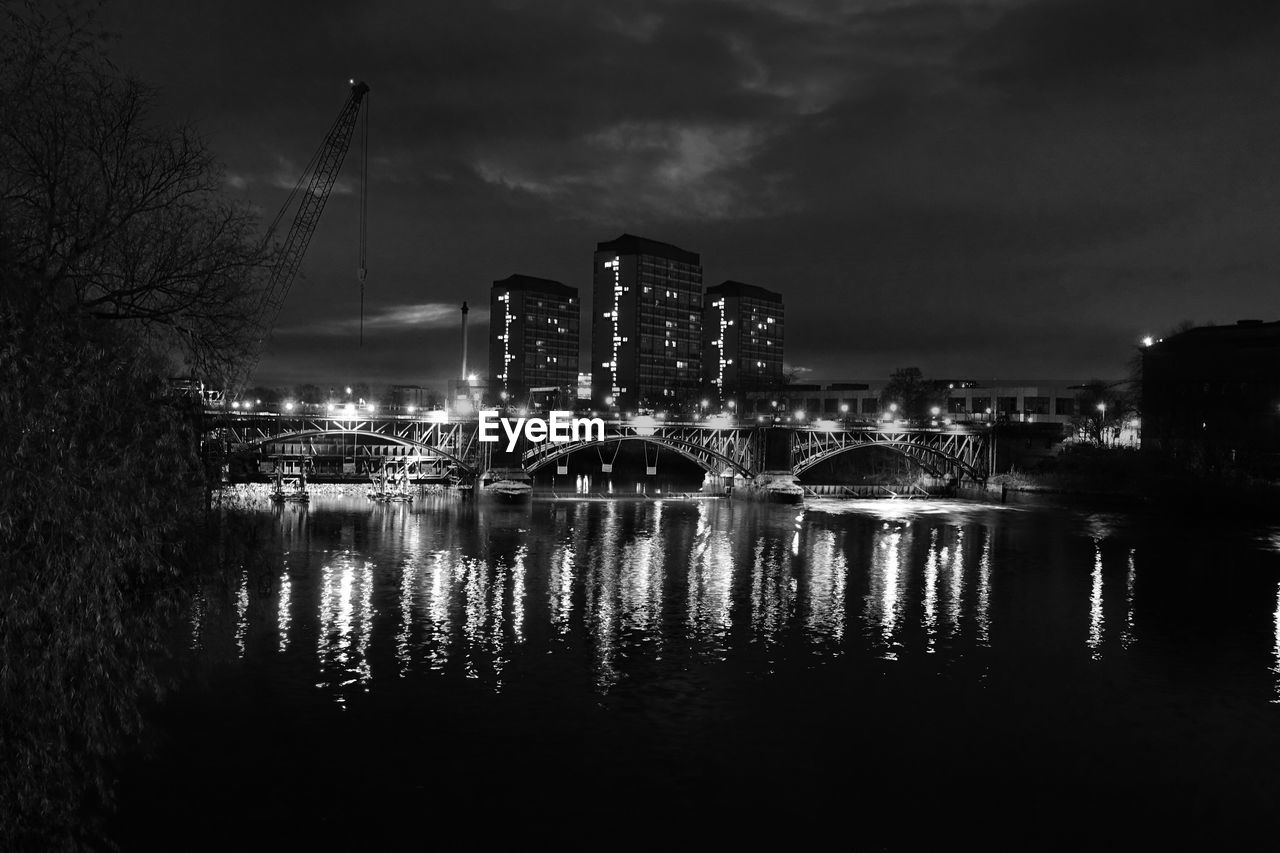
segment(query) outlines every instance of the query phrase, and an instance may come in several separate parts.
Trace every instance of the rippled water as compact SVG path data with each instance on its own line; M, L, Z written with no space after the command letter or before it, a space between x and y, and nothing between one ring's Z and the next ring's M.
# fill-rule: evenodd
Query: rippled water
M154 740L126 773L119 836L128 849L183 835L187 843L221 848L243 837L328 843L420 841L445 825L499 840L554 838L575 847L599 831L598 843L665 846L677 831L723 839L837 829L850 847L907 849L965 839L1046 846L1266 838L1280 785L1280 528L1051 506L994 506L943 502L811 501L799 508L724 501L539 501L519 509L430 498L410 506L323 495L306 507L261 508L267 547L197 595L183 624L183 687L155 712Z

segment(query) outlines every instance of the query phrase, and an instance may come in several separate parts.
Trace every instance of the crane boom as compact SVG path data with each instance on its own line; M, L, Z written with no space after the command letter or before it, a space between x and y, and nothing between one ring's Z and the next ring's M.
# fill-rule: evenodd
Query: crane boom
M362 103L369 90L367 83L353 81L348 99L270 227L266 239L270 241L299 194L300 201L260 299L256 315L259 326L256 344L246 360L245 381L252 374L262 355L293 281L297 275L310 242L348 151ZM360 278L363 295L365 255L365 182L367 166L362 162L361 173ZM367 124L364 136L367 145Z

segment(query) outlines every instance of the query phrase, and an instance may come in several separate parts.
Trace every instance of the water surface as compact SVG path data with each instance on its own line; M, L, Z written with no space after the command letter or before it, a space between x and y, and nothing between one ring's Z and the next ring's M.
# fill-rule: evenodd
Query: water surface
M204 585L184 617L178 662L182 686L155 711L151 741L126 772L117 834L126 850L168 842L222 849L252 842L421 845L456 837L576 846L669 846L679 839L805 839L832 830L852 849L905 849L977 839L994 846L1135 846L1196 840L1253 847L1275 829L1280 779L1280 527L1057 506L834 500L784 507L728 501L540 501L516 509L433 497L408 505L374 505L361 497L317 496L309 506L260 507L262 546L251 561Z

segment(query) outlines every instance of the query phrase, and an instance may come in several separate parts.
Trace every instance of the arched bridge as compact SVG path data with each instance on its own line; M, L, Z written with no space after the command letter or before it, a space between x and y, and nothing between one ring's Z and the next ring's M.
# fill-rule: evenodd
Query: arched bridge
M885 427L847 427L838 429L802 428L793 430L790 451L790 468L797 475L818 464L850 450L873 447L886 448L907 456L931 474L965 476L975 480L985 480L990 469L990 435L988 430L924 429Z
M666 423L606 422L604 439L532 443L522 438L513 454L505 454L506 436L496 443L479 442L476 418L446 420L435 412L426 417L393 414L350 416L211 411L206 411L206 444L227 453L251 457L316 455L316 443L329 448L340 447L344 458L365 459L367 468L382 459L412 461L440 476L473 477L492 467L522 467L529 472L581 450L596 447L603 458L621 442L639 441L676 452L717 476L752 477L764 471L791 471L796 474L843 453L861 448L882 447L910 457L929 473L985 480L991 467L992 441L989 427L912 428L887 425L826 424L814 426L724 422Z
M587 448L614 445L627 441L640 441L671 450L691 460L707 471L719 476L755 476L762 461L762 432L754 426L712 426L693 424L636 425L624 423L606 424L604 441L587 440L559 443L544 442L531 445L521 454L521 465L528 471L533 471L552 461Z
M206 437L231 454L268 455L267 450L274 449L280 454L297 456L320 455L315 448L316 441L340 444L339 453L374 463L380 460L427 463L437 475L474 476L479 472L475 422L414 418L406 416L376 416L344 417L325 415L300 415L213 411L205 415L213 428Z

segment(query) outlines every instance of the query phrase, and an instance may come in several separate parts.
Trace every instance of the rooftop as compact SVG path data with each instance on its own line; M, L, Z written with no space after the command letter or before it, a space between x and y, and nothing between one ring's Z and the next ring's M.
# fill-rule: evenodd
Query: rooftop
M1210 325L1193 328L1156 341L1152 347L1155 351L1204 347L1246 347L1255 345L1271 347L1280 344L1280 322L1266 322L1259 320L1240 320L1233 324L1225 325Z
M670 244L624 233L614 240L597 244L597 252L613 252L619 255L652 255L691 265L700 265L700 255L680 248Z
M710 295L718 295L742 297L748 297L779 304L783 301L781 295L777 293L758 286L732 280L726 280L720 284L707 288L706 293Z
M493 281L493 287L505 289L511 291L531 291L573 297L577 297L578 289L554 280L520 274L513 274L504 279Z

